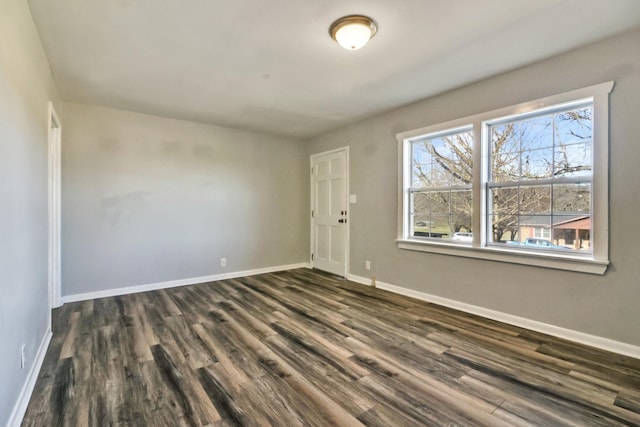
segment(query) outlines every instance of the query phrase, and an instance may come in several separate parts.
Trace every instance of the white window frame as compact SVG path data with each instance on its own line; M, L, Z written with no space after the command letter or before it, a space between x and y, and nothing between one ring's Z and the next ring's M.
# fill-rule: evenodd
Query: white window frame
M611 81L475 115L397 134L399 157L398 236L396 240L399 248L404 249L550 268L596 274L604 274L609 263L608 233L609 225L608 168L609 158L609 96L615 83ZM592 252L587 254L527 250L523 248L512 248L487 244L487 180L490 162L488 126L498 118L524 116L535 111L556 108L562 105L593 101L592 187L591 192L592 204L591 219L592 223L591 240ZM421 239L412 237L409 211L411 180L411 142L432 134L468 126L472 127L474 136L473 149L473 239L470 244L433 239Z
M549 240L552 238L551 233L551 229L547 227L540 226L536 226L535 228L534 226L534 233L533 237L536 238L545 239Z

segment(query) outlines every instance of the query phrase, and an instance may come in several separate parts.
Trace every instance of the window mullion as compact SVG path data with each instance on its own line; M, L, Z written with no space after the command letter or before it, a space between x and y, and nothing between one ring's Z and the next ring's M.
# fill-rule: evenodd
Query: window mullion
M592 177L560 177L558 178L554 178L535 180L516 180L504 182L488 182L487 184L489 188L500 188L522 186L524 187L529 186L558 185L567 184L588 184L592 182Z
M489 165L482 164L485 156L485 146L487 137L485 128L480 120L476 120L473 124L473 133L474 137L473 144L473 155L472 162L473 166L472 187L472 200L473 212L472 223L473 235L472 246L477 247L483 245L485 241L484 237L486 224L486 213L488 209L486 205L487 199L483 188L484 176Z
M450 191L448 190L454 191L467 190L472 189L472 183L467 185L444 186L432 187L422 187L410 188L409 191L411 193L431 192L444 191Z

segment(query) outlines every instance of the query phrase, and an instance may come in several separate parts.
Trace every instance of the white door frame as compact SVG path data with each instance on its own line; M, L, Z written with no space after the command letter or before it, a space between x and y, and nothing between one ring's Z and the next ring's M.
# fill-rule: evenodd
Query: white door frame
M312 171L315 157L341 152L345 152L345 171L344 175L345 185L345 205L347 212L346 218L347 222L346 225L345 258L344 262L345 268L342 276L347 279L349 272L349 265L350 253L349 249L350 237L350 207L349 200L350 196L349 177L349 146L343 147L322 152L311 154L310 159L310 212L314 210L315 188L314 175ZM314 267L314 261L312 256L314 252L315 244L314 222L314 218L311 216L310 227L310 248L309 261L312 268Z
M48 251L48 275L49 307L54 308L62 305L61 290L61 181L61 123L52 102L49 102L48 115L48 210L49 228Z

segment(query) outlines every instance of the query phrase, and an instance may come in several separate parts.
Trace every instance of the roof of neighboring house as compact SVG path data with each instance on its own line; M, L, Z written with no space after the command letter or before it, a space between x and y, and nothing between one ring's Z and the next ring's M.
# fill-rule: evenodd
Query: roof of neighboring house
M554 224L554 228L558 229L589 230L591 229L591 217L580 217L582 218L577 218L569 220L565 220Z
M555 228L578 229L590 229L590 216L582 214L568 214L570 215L554 216L555 221L553 225ZM534 216L523 216L521 219L520 226L549 227L550 215L539 215Z

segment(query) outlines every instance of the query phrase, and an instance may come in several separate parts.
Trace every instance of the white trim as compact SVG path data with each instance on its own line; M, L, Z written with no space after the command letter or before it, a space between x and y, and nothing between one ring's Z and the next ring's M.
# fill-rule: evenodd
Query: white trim
M255 275L275 272L301 268L310 268L311 266L307 263L294 264L278 266L242 271L205 276L155 283L117 288L100 291L78 294L67 295L62 297L63 302L66 303L89 300L100 298L116 296L183 286L216 281L235 278Z
M437 242L406 239L398 239L397 244L400 249L404 249L425 252L502 262L570 271L592 274L604 275L610 261L601 261L583 257L538 251L527 251L519 248L510 250L495 246L477 247L451 242Z
M48 213L49 225L48 248L48 273L49 307L54 308L62 305L61 294L61 177L61 123L52 102L48 103L48 129L47 133L48 137ZM51 320L49 317L49 328L51 325Z
M450 128L455 128L467 125L471 123L485 121L508 116L516 117L530 112L565 103L573 103L578 100L596 97L602 97L602 102L609 102L605 100L613 89L614 85L614 81L607 82L598 84L526 102L493 110L424 127L399 133L396 136L397 141L401 143L405 140L415 140L430 134L444 131Z
M640 359L640 346L633 345L577 331L556 326L533 320L453 300L394 285L376 280L376 287L398 294L414 298L468 313L478 315L490 319L527 329L543 333L600 349ZM361 276L349 274L348 280L365 285L371 285L371 280Z
M20 393L17 401L14 407L7 423L7 427L19 427L21 424L36 383L37 378L43 364L47 349L52 337L52 333L50 328L48 328L45 333L36 354L33 362Z

